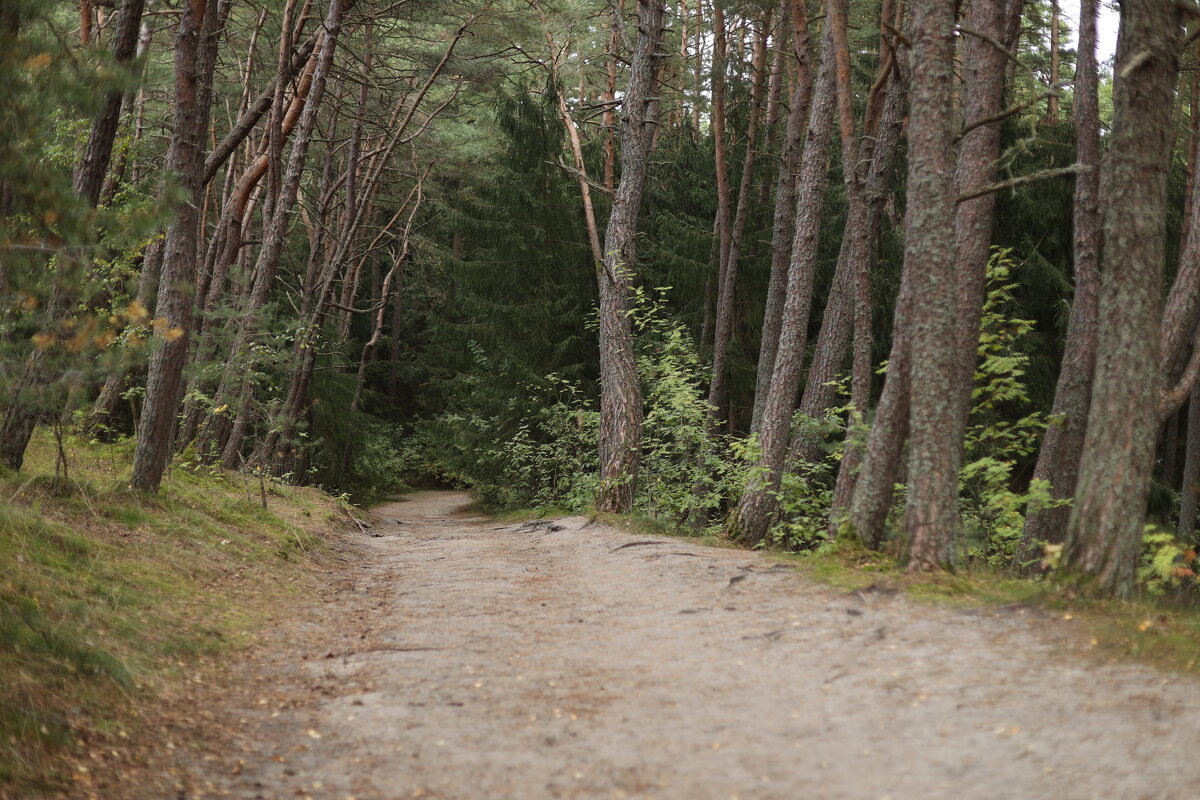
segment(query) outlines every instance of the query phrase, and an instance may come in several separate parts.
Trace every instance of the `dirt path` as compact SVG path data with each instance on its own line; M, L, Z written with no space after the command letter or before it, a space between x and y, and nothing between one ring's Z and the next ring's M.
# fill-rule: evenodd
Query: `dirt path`
M427 493L384 507L354 585L280 635L280 645L250 669L262 690L237 711L241 736L228 760L197 767L195 797L391 800L401 798L780 798L1144 798L1154 800L1200 797L1200 717L1194 707L1197 684L1140 668L1097 666L1060 657L1028 614L939 610L878 593L847 594L811 583L753 553L709 548L676 539L646 539L572 518L546 523L507 526L454 513L467 499L459 493Z

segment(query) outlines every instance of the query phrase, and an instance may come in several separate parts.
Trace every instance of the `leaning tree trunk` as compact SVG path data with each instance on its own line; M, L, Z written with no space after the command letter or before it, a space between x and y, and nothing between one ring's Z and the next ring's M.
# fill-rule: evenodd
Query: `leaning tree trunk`
M1172 129L1171 108L1181 46L1182 10L1170 0L1126 0L1121 5L1121 25L1117 51L1112 140L1108 163L1100 317L1106 321L1099 334L1096 374L1078 484L1062 561L1064 569L1095 585L1101 592L1124 595L1132 589L1142 532L1158 422L1159 352L1162 268L1165 246L1166 193Z
M766 48L771 16L767 10L755 38L752 66L753 76L745 150L736 207L731 224L729 217L729 192L724 142L718 139L717 144L721 151L717 161L718 184L725 182L723 201L719 199L718 217L723 229L716 312L714 325L713 372L708 399L710 427L715 429L720 419L730 420L727 353L732 340L738 266L752 193L751 187L761 119L763 93L766 75ZM723 136L725 127L723 101L721 115L721 134L716 133L716 86L720 85L724 94L724 64L722 58L722 73L715 76L714 93L714 136Z
M866 415L869 387L861 385L870 380L871 358L870 301L870 264L874 257L874 248L891 184L907 100L901 72L896 66L880 116L875 126L876 138L864 191L864 200L867 205L866 231L852 233L855 238L843 243L848 258L860 259L854 274L846 276L854 285L847 288L843 303L853 312L854 350L852 399L856 412ZM830 510L830 531L837 535L848 512L864 457L863 448L848 438L838 474ZM810 376L802 407L807 413L822 412L831 406L834 399L824 386L815 385ZM834 360L832 354L821 351L821 339L809 373ZM849 335L850 320L846 320L839 344L841 349L836 352L843 356ZM793 448L806 441L798 436ZM827 381L832 381L832 369L824 367L831 374ZM809 461L814 456L805 454Z
M801 374L811 305L827 174L826 167L837 93L834 27L827 22L823 38L819 73L814 90L812 107L796 196L795 227L788 272L787 289L771 383L758 430L760 455L730 521L730 536L752 546L763 541L778 509L777 489L786 457L789 431Z
M777 175L771 244L772 262L761 334L751 432L758 432L774 369L786 293L794 225L796 183L804 147L805 127L811 96L812 84L808 27L803 0L788 0L792 26L792 48L796 63L796 73L786 122L783 146Z
M93 206L98 204L103 183L111 159L113 147L120 120L120 112L124 93L118 89L107 93L101 113L94 122L84 154L76 167L73 178L74 192ZM144 0L127 0L122 6L112 49L113 58L118 64L127 65L136 53L144 4Z
M312 84L298 121L281 186L264 227L263 243L257 257L254 272L256 276L250 295L250 310L243 318L231 351L237 359L248 345L254 324L273 287L279 259L283 250L303 172L337 47L345 0L330 0L324 26L325 35L318 58L313 70ZM222 450L222 463L231 468L239 465L248 408L238 407L238 418ZM270 148L277 152L282 146L283 127L282 114L274 115L282 120L274 132L276 141ZM245 399L249 394L245 379L234 379L242 388L235 394ZM274 156L269 162L277 164L280 159Z
M649 166L648 158L659 106L657 78L664 27L663 0L638 0L638 38L630 64L630 79L623 101L623 111L619 131L621 174L616 190L605 235L603 261L598 270L599 297L601 397L599 447L601 483L596 506L601 511L628 512L632 507L640 450L641 427L643 412L629 317L632 277L636 264L637 221Z
M937 569L949 564L951 540L957 516L958 465L961 459L961 440L946 435L955 427L956 406L950 397L956 375L956 293L954 245L954 0L920 0L913 4L913 69L909 131L905 265L909 270L920 264L912 285L909 489L906 518L911 570Z
M798 409L804 418L821 419L837 400L836 379L844 364L854 329L856 353L867 347L866 358L870 358L870 269L885 202L889 194L902 125L906 97L892 56L886 55L875 81L866 114L870 114L877 98L882 104L879 116L864 118L861 142L848 151L843 140L843 162L859 164L853 173L855 184L862 187L852 199L842 237L836 269ZM801 463L815 463L824 456L824 438L809 426L796 431L790 446L789 459ZM843 484L842 506L848 502L853 483L852 479ZM854 403L859 412L866 412L866 400L861 397ZM858 455L850 455L850 465L857 474ZM866 301L866 314L861 314L859 306ZM890 50L885 43L881 49L888 55ZM885 20L892 10L884 8Z
M1098 315L1100 220L1099 204L1100 136L1096 48L1096 19L1100 0L1081 0L1079 38L1072 107L1076 140L1077 163L1090 168L1076 175L1073 216L1075 289L1061 367L1051 413L1056 419L1046 430L1032 479L1048 481L1054 499L1070 498L1077 480L1091 397L1099 322ZM1037 559L1042 542L1062 543L1071 511L1068 506L1029 510L1016 558L1018 568Z
M183 388L183 368L186 362L192 317L193 293L198 246L204 155L217 36L228 2L219 10L217 0L189 0L179 25L175 53L175 89L172 138L165 165L167 172L177 175L186 197L167 233L156 306L157 315L165 321L155 339L155 347L149 366L145 404L138 428L131 485L144 491L157 492L172 451L174 423Z

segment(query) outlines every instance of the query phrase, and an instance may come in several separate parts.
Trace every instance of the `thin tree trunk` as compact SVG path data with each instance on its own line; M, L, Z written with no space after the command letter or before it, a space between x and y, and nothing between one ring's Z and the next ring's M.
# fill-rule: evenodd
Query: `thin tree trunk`
M1060 9L1058 0L1050 0L1051 11L1049 83L1051 87L1057 86L1060 80ZM1058 124L1059 118L1059 100L1057 94L1053 93L1048 97L1047 112L1048 122L1052 125Z
M727 420L732 428L728 382L727 352L732 339L738 268L752 194L752 182L763 110L762 106L766 79L766 47L772 16L769 9L764 12L760 30L755 38L752 65L753 78L745 150L737 200L722 270L714 339L713 378L708 399L712 425L721 419Z
M772 233L772 262L761 334L751 432L756 433L760 430L762 413L769 392L779 345L780 331L788 281L788 271L794 227L796 186L803 152L807 118L811 100L812 86L807 19L803 0L789 0L793 53L796 60L796 79L790 97L790 103L776 186Z
M716 300L713 331L712 374L708 399L710 407L710 425L714 426L720 417L720 409L725 391L726 355L732 328L733 298L736 277L729 258L732 234L727 150L726 109L725 104L728 63L727 30L724 12L720 3L715 3L713 9L713 55L711 75L711 89L712 103L711 127L714 146L715 178L717 205L714 227L718 241L716 267Z
M1098 270L1101 223L1099 207L1100 159L1100 134L1098 96L1098 68L1095 53L1099 0L1081 0L1078 50L1072 107L1078 163L1092 168L1076 175L1073 212L1073 242L1075 291L1051 416L1062 420L1047 427L1032 479L1048 481L1054 499L1071 498L1077 480L1092 392L1098 332L1099 275ZM1041 542L1062 543L1071 511L1066 505L1052 508L1029 510L1014 563L1020 570L1039 559Z
M870 313L870 270L885 203L888 198L901 131L906 97L898 79L891 81L891 89L883 91L893 70L892 64L885 61L876 80L876 95L884 100L880 119L864 119L860 153L848 156L864 166L855 181L863 186L849 208L832 285L806 380L799 410L806 419L820 419L835 404L837 395L834 381L845 362L853 328L856 332L855 352L867 347L866 358L870 357L870 317L860 319L860 305L865 298ZM799 462L814 463L823 457L823 439L810 429L803 428L795 432L788 457ZM853 482L852 477L843 487L843 506L848 502ZM866 405L855 405L860 413L866 413Z
M1106 321L1099 333L1096 373L1076 495L1063 554L1062 567L1093 582L1101 592L1125 595L1132 589L1141 536L1159 418L1156 412L1159 373L1162 263L1165 247L1165 210L1171 127L1171 110L1181 45L1182 10L1167 0L1126 0L1121 5L1121 24L1117 51L1112 142L1109 156L1104 224L1104 264L1099 316Z
M321 106L340 33L344 0L331 0L324 24L325 36L313 73L312 84L297 125L285 175L264 230L263 243L254 267L255 277L250 296L250 308L242 318L232 350L236 358L247 346L260 309L266 302L273 286L278 261L284 246L292 208L295 202L309 147ZM222 463L231 468L240 465L242 438L236 433L245 431L246 425L235 426L222 451ZM270 146L276 150L282 147L282 125L271 133L276 141ZM238 422L244 422L245 410L239 409ZM282 108L282 99L277 99L277 107Z
M76 166L73 178L74 193L88 202L92 207L97 205L111 158L113 146L120 121L120 112L124 93L118 89L110 92L105 96L103 109L93 124L84 154ZM144 4L144 0L127 0L122 6L117 29L111 47L114 60L120 65L128 65L136 53Z
M144 491L157 492L172 452L174 423L183 387L183 373L192 322L193 286L197 256L204 153L203 143L208 126L212 80L219 29L231 0L218 9L217 0L189 0L180 23L175 49L175 90L172 142L166 158L166 171L179 175L187 200L182 204L167 233L155 312L165 321L155 338L156 344L149 367L144 408L138 427L131 485Z
M648 156L658 115L658 74L664 25L663 0L638 0L638 39L630 63L630 78L624 98L619 135L621 151L621 171L605 235L603 261L598 272L599 296L601 397L599 447L601 483L597 500L599 511L628 512L632 507L640 450L641 427L643 411L628 313L635 269L637 221L649 166Z
M760 456L730 522L730 535L751 546L764 540L778 507L777 490L787 451L790 422L795 405L804 354L812 297L827 174L828 149L833 127L834 108L837 101L835 27L827 19L823 36L819 74L814 89L812 106L796 194L795 230L789 263L786 296L772 378L758 429ZM845 7L835 0L829 6L832 13L845 14Z
M1180 540L1195 545L1197 495L1200 491L1200 389L1194 388L1188 402L1186 441L1186 452L1182 479L1181 498L1177 535Z
M867 209L866 229L861 239L852 238L849 246L844 239L843 248L848 250L847 257L853 264L851 253L863 252L853 272L853 300L854 352L852 374L852 402L856 412L864 419L867 412L872 369L871 356L873 337L871 329L870 266L874 260L874 248L888 196L901 134L906 103L906 92L897 69L892 79L880 117L875 123L876 139L864 192ZM841 341L823 346L819 338L801 410L812 416L822 413L835 402L831 387L826 386L833 377L829 362L843 359L850 327L845 322L834 322L845 329L837 334ZM830 511L830 531L836 534L848 513L864 457L864 447L853 442L848 438L839 469ZM831 376L820 384L814 372L826 372ZM810 451L797 454L811 461L816 454ZM848 305L850 291L846 291L842 303ZM797 445L806 441L797 436ZM823 319L822 337L826 333Z

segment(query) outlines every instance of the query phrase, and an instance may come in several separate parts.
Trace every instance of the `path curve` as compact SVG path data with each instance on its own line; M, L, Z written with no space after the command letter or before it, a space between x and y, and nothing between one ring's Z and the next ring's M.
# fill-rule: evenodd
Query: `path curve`
M1104 666L1063 657L1037 630L1041 614L932 608L879 592L846 593L815 584L759 554L701 546L684 539L635 536L576 517L508 526L464 514L465 494L429 491L375 510L379 519L352 584L294 628L253 668L262 696L238 710L242 734L228 761L205 766L196 777L214 796L378 800L405 798L639 798L796 800L800 798L1116 798L1160 800L1200 797L1200 714L1195 713L1196 682L1133 666Z

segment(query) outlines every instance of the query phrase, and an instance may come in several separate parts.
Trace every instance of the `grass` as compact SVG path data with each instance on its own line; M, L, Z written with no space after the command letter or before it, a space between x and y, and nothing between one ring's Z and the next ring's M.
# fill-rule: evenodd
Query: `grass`
M55 474L54 445L48 433L37 433L21 473L0 471L0 676L0 797L50 794L79 774L70 764L84 753L109 750L139 733L143 709L198 661L245 646L270 615L305 589L304 575L330 551L321 533L344 516L329 497L316 490L270 485L264 510L258 484L227 472L175 468L156 497L127 489L133 443L107 445L69 440L69 480Z

